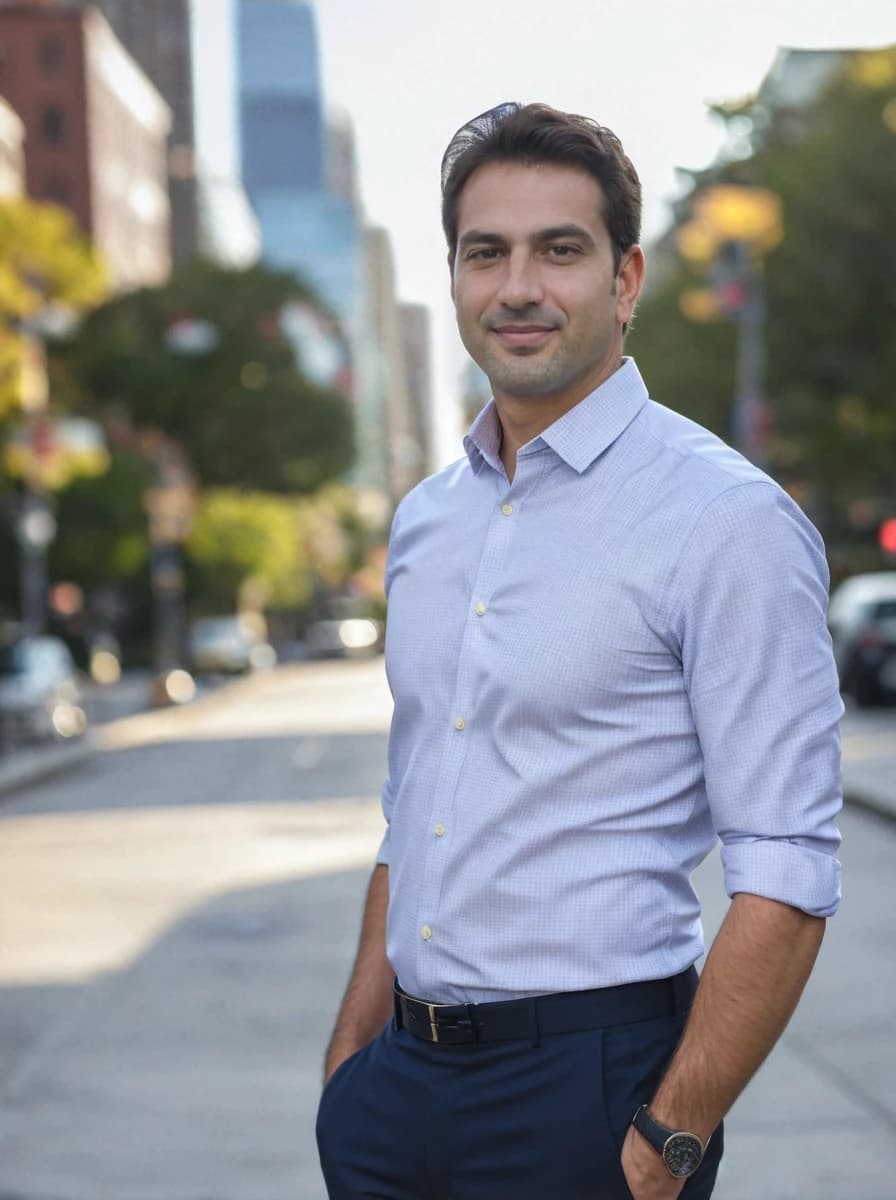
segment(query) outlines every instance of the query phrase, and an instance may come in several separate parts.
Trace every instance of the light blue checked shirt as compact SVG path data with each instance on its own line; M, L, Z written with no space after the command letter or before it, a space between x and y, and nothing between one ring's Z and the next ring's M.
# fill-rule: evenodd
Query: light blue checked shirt
M487 1001L669 976L692 964L704 950L699 906L690 875L720 837L727 891L756 893L826 917L839 905L839 720L842 708L825 620L828 578L821 538L778 485L707 431L650 400L635 363L628 358L607 382L520 450L512 484L499 459L500 427L493 403L484 408L465 440L467 457L419 485L398 507L386 570L389 611L385 664L395 703L382 808L389 826L377 860L390 864L387 954L405 991L435 1002Z

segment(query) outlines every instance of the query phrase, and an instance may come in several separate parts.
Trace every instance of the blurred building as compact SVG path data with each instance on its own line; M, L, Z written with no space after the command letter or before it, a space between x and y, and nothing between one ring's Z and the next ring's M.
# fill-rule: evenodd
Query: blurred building
M388 233L382 228L368 228L365 232L367 286L365 328L367 335L365 350L367 371L362 403L367 410L361 413L361 429L382 431L381 443L370 448L369 468L385 472L386 491L394 505L425 476L425 450L420 437L421 419L418 399L411 392L402 319L396 298L393 257ZM373 479L363 479L364 484L375 484Z
M338 317L352 346L357 341L362 286L362 252L354 148L350 127L345 121L329 129L324 118L316 30L311 6L298 0L239 0L239 82L243 180L261 227L263 259L273 267L294 272L310 282L322 300Z
M93 0L106 14L116 33L171 106L173 116L168 158L168 171L172 218L172 250L175 263L202 256L226 266L243 267L257 260L261 246L258 225L241 182L236 62L236 0Z
M784 47L778 49L774 62L761 83L756 99L758 104L767 108L799 110L813 103L824 89L836 76L845 58L857 52L846 49L800 49Z
M24 191L25 171L24 148L24 125L10 105L0 98L0 197L20 196Z
M76 4L5 3L0 6L0 94L11 104L23 123L26 191L34 199L54 201L69 208L106 259L119 289L162 283L170 271L169 226L165 149L171 113L158 91L120 43L99 11Z
M472 359L468 359L462 369L460 382L461 414L462 431L466 432L492 396L491 385L484 371Z
M398 309L402 338L414 446L413 451L416 460L417 482L434 470L434 434L432 414L432 372L430 310L422 304L400 303Z

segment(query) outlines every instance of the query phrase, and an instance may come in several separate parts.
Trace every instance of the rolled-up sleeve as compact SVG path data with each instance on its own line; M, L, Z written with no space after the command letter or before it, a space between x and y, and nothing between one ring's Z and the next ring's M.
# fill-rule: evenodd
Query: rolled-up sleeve
M683 672L704 763L706 793L714 825L722 844L722 859L727 893L749 892L782 902L821 918L834 914L840 901L839 833L835 821L842 804L839 723L843 710L826 621L828 573L820 536L798 507L772 482L754 481L729 488L704 510L677 565L674 589Z

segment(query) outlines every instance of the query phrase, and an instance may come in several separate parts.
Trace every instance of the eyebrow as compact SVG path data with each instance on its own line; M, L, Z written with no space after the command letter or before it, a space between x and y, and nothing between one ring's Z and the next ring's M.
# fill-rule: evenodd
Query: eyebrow
M582 240L592 246L596 244L594 238L586 229L575 224L569 223L536 231L531 240L537 243L545 243L567 238ZM459 249L464 249L473 244L498 246L506 244L506 238L496 233L474 229L468 231L461 236L458 243Z

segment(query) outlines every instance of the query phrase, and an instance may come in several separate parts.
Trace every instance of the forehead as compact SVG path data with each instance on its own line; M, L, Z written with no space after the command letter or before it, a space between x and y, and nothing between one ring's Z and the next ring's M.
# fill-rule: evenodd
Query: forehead
M570 224L583 225L599 242L608 236L603 216L603 194L599 184L587 171L576 167L557 164L491 162L477 168L466 183L460 195L457 212L457 232L459 238L472 229L513 238L527 236L541 229Z

